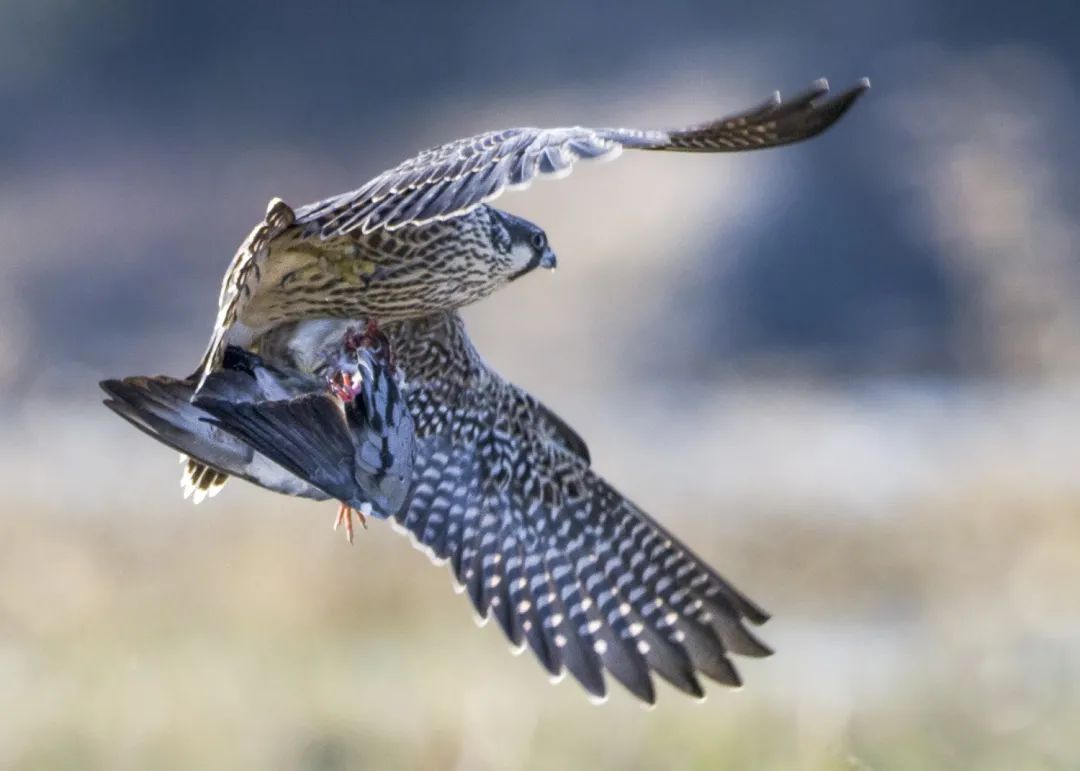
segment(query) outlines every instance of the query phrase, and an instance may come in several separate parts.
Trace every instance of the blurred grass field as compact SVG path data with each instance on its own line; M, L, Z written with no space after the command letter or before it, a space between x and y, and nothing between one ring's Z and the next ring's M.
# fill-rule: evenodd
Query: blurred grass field
M384 523L374 521L352 549L330 530L334 506L287 500L237 483L197 509L179 498L171 455L104 415L86 418L124 468L90 457L72 486L90 484L99 493L72 506L73 494L58 480L59 506L20 495L12 475L33 480L43 469L8 456L9 509L0 558L0 767L23 769L396 769L739 768L762 769L1068 769L1080 759L1080 633L1075 586L1080 585L1080 494L1063 475L1057 485L1024 471L1036 449L1021 443L1013 466L991 453L968 469L943 470L949 485L928 481L867 516L822 479L819 497L800 496L797 483L751 483L736 496L651 485L633 467L670 477L648 443L628 441L619 455L606 447L621 437L597 437L604 452L621 458L618 477L638 480L632 491L734 582L775 615L760 631L777 655L739 663L746 684L740 692L712 686L706 704L695 704L664 685L656 709L643 710L615 685L607 705L593 706L571 680L552 687L529 653L513 658L495 625L476 630L466 598L453 594L445 568L436 568ZM724 443L745 451L763 432L725 434ZM765 449L797 444L798 432L781 426ZM674 456L708 434L707 426L669 448ZM932 451L934 423L910 427Z

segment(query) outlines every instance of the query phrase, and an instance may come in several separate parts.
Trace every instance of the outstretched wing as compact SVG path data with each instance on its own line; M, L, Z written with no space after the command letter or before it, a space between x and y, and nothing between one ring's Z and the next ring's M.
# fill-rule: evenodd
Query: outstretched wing
M296 212L298 224L308 225L326 239L356 231L367 232L455 217L499 196L504 190L527 187L537 175L567 175L577 160L616 156L623 148L696 152L729 152L781 146L813 137L837 121L870 85L865 77L851 88L830 99L828 82L822 79L787 102L781 101L779 93L755 108L702 125L678 130L595 129L579 127L547 129L519 128L489 132L430 149L377 176L357 190L302 207Z
M606 695L604 670L646 703L655 701L651 671L693 696L704 695L697 673L732 686L741 682L727 654L767 655L770 651L747 631L743 622L762 623L768 615L735 589L664 528L591 471L583 442L536 400L486 367L475 351L457 314L450 312L392 327L396 357L407 374L406 396L415 425L417 449L411 498L395 519L437 561L449 561L456 580L467 590L480 617L494 617L515 646L529 646L553 677L567 670L596 698Z

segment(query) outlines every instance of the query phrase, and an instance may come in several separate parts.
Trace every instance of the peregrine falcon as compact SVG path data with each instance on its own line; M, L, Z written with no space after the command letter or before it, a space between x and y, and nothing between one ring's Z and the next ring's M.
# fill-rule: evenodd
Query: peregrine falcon
M577 159L616 156L623 148L711 153L773 147L806 139L830 127L870 85L866 80L830 99L825 81L785 103L778 96L754 109L694 128L672 131L573 128L494 131L424 152L353 191L294 211L278 199L241 247L223 280L216 328L199 370L186 380L135 378L104 382L110 407L141 429L190 457L184 483L199 496L213 494L231 473L285 494L341 501L345 513L371 502L373 515L391 519L437 562L447 562L482 620L494 618L515 648L529 648L554 678L568 671L595 698L606 696L605 672L645 703L655 702L653 673L695 698L704 695L700 674L732 687L742 682L728 655L765 656L772 652L747 629L769 617L674 536L594 472L586 442L550 409L486 365L470 341L457 310L537 267L554 267L555 257L541 228L486 205L506 188L526 186L535 176L566 174Z
M222 280L217 321L199 371L202 378L218 367L227 345L248 346L262 333L282 323L308 318L364 318L381 324L463 307L538 267L555 267L555 256L541 227L486 205L507 189L525 188L538 176L563 177L581 159L614 158L624 149L716 153L779 147L815 136L836 122L870 85L866 78L832 98L824 78L786 102L778 94L749 110L694 127L677 130L597 129L579 127L550 129L524 128L493 131L430 149L375 177L359 188L294 210L278 198L271 201L264 219L242 244Z

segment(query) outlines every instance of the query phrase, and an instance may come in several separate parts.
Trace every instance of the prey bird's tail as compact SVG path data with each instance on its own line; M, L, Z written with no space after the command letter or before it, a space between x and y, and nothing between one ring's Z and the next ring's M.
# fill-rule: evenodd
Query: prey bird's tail
M104 403L119 416L140 430L182 454L186 464L181 482L185 498L190 497L197 503L221 490L228 478L227 469L239 469L250 461L251 451L235 439L221 434L206 423L210 415L190 402L196 383L190 378L181 380L164 376L150 377L135 377L105 380L100 385L108 396Z
M186 466L181 483L186 497L192 497L196 503L218 492L231 475L278 492L322 500L329 496L304 479L299 478L233 433L218 427L216 416L200 403L200 398L238 404L286 399L323 387L319 381L295 372L282 370L266 365L259 357L229 346L223 353L222 368L211 373L197 389L198 375L180 379L163 376L106 380L100 384L109 397L105 402L108 407L137 428L185 456Z

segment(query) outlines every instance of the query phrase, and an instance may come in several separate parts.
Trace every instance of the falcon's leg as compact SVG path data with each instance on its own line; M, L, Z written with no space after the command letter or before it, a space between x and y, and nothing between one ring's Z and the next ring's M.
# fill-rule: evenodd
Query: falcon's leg
M367 530L367 517L371 512L370 504L365 504L358 509L352 507L342 502L340 503L334 526L335 532L340 526L344 525L346 538L351 545L354 541L354 531L352 519L353 514L355 514L363 528Z

